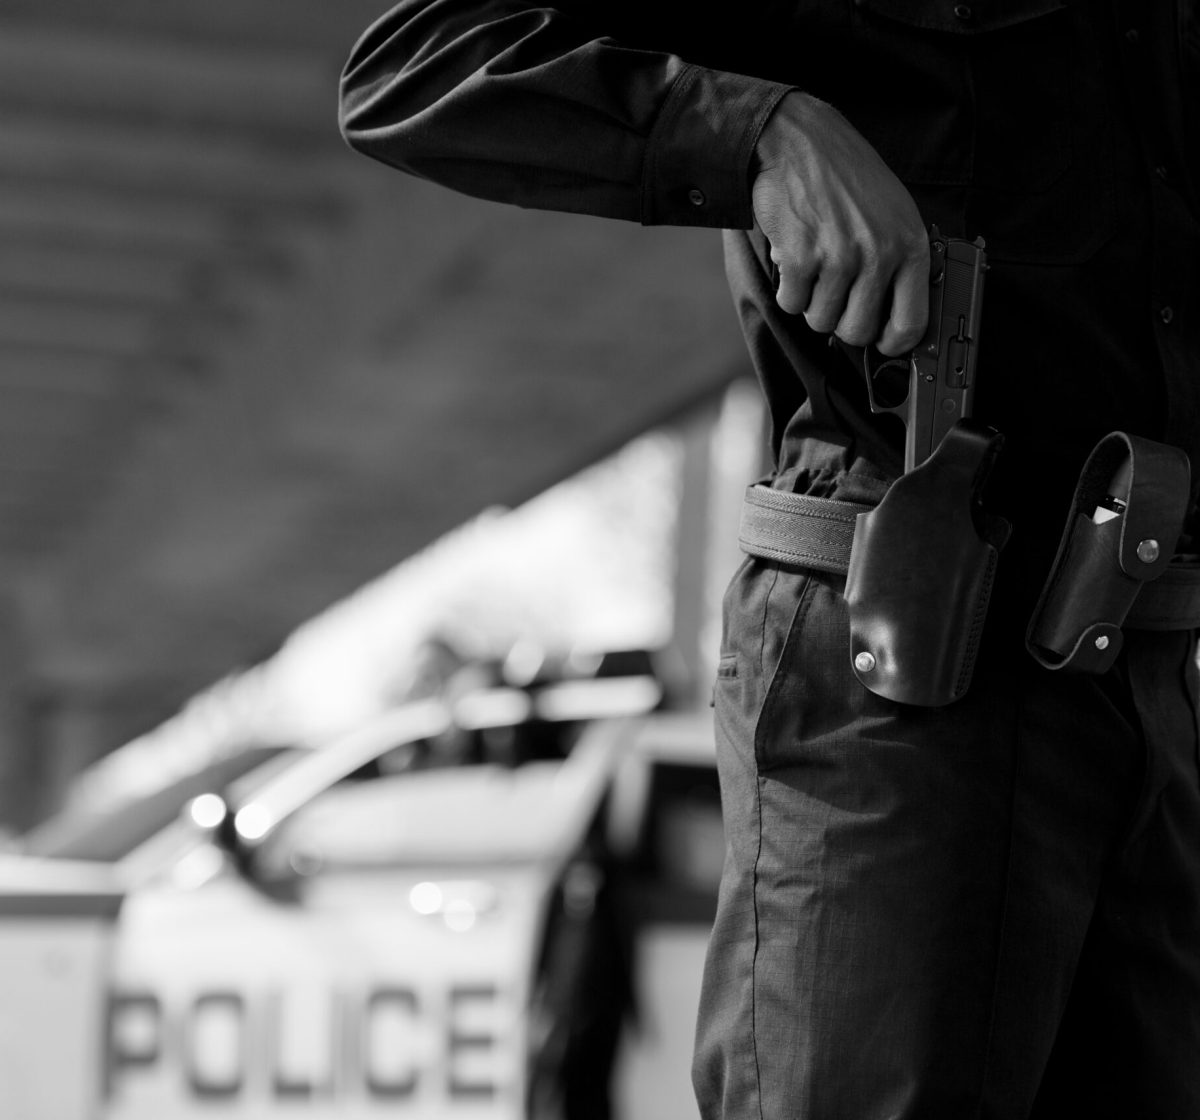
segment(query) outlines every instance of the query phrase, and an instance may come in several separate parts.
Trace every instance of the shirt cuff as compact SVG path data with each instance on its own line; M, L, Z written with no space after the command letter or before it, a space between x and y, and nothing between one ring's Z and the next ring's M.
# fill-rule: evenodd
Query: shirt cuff
M668 95L650 136L643 175L640 221L647 226L660 224L748 229L752 226L750 162L762 125L783 96L797 87L685 64Z

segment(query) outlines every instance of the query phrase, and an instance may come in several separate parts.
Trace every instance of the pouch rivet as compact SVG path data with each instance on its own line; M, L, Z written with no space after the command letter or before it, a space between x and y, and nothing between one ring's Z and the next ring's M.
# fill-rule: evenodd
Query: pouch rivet
M1159 558L1160 552L1160 547L1158 541L1153 539L1145 539L1138 544L1136 552L1139 560L1147 564L1152 564Z
M1106 650L1110 643L1109 637L1102 635L1096 638L1094 643L1097 650L1102 651Z
M876 659L869 651L863 651L856 655L854 662L855 667L859 672L866 673L873 671L876 664Z

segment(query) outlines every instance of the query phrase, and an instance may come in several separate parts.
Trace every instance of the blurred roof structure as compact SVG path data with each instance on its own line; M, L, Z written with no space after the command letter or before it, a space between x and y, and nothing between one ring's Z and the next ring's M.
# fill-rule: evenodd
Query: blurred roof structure
M112 747L166 715L198 688L267 653L301 622L488 505L517 503L725 384L745 366L714 235L520 211L454 195L382 168L347 150L336 130L336 80L351 43L387 0L8 0L0 10L0 569L11 595L2 664L19 666L24 684L62 703L105 713L103 737Z

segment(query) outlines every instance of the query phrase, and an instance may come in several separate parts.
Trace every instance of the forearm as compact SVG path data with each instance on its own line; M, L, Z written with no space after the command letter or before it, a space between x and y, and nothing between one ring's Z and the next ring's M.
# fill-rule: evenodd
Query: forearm
M670 50L641 46L636 27L621 26L619 38L610 37L599 3L578 13L511 0L404 0L366 32L353 51L343 74L340 120L345 137L353 147L389 164L469 194L525 206L573 211L656 224L744 228L752 223L749 170L753 147L765 118L789 87L689 62Z

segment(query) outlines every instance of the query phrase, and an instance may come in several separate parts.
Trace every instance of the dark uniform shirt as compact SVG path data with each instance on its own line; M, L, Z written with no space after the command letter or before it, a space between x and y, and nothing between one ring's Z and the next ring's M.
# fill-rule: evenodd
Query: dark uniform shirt
M901 467L902 433L893 417L872 417L854 357L776 307L766 241L753 223L750 201L752 151L764 120L788 89L798 88L832 103L862 132L910 189L924 218L951 236L985 237L990 263L983 308L976 414L1008 437L988 502L1015 522L1013 570L1032 577L1050 561L1082 462L1099 437L1117 428L1185 448L1200 474L1200 6L1192 0L1147 4L1132 0L747 0L734 6L641 0L561 0L550 9L515 0L404 0L366 32L353 51L343 78L342 126L349 143L378 159L467 193L517 204L639 221L724 228L729 279L755 367L770 405L781 485L819 495L874 501Z

